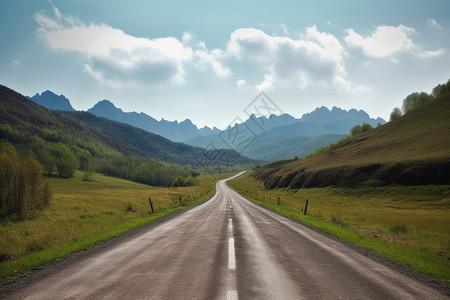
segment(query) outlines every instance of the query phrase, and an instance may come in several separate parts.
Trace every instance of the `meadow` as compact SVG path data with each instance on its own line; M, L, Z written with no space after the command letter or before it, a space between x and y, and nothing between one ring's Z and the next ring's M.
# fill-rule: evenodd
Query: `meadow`
M410 267L440 280L449 285L450 280L450 186L446 185L411 186L401 186L397 185L377 187L360 187L354 188L334 187L291 189L285 188L281 189L265 190L263 183L246 174L229 182L230 186L248 198L257 203L345 240L377 253L401 264ZM307 216L303 215L306 199L308 199Z
M193 204L198 203L212 196L215 190L215 182L219 179L231 176L226 174L218 175L203 175L195 178L196 185L189 187L154 187L125 180L106 176L96 173L87 173L76 171L73 178L69 179L55 178L50 178L53 194L50 205L30 219L22 221L14 221L9 218L0 219L0 279L21 272L51 261L55 259L64 257L73 252L89 248L101 242L148 223L156 219ZM155 213L150 214L149 198L151 198Z

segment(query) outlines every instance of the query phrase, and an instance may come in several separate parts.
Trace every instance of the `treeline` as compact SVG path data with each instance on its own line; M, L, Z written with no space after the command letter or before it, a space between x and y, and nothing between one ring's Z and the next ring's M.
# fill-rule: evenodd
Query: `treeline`
M5 217L13 214L17 214L18 219L22 220L31 215L35 210L40 209L48 205L52 195L48 180L43 175L43 169L37 160L31 157L20 158L12 145L9 143L2 142L0 145L0 217Z
M407 96L403 101L402 106L402 111L399 107L394 108L390 116L390 122L398 118L403 114L409 113L411 111L421 106L431 100L435 98L446 94L450 92L450 78L446 83L442 84L438 84L437 86L433 88L431 94L424 92L415 92Z
M188 166L180 166L178 165L165 163L157 160L139 157L138 156L117 157L94 159L93 164L95 171L111 176L126 179L145 184L157 186L171 186L176 178L178 177L180 181L186 184L186 179L197 174L194 174Z

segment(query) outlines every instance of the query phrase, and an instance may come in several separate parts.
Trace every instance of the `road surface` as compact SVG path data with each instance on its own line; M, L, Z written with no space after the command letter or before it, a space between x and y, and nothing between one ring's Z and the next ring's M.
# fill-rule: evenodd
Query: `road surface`
M245 199L229 188L223 180L217 183L217 192L211 200L167 221L159 224L142 233L133 236L72 264L8 296L13 299L107 298L112 299L442 299L448 299L429 287L368 258L337 241L288 219L258 206Z

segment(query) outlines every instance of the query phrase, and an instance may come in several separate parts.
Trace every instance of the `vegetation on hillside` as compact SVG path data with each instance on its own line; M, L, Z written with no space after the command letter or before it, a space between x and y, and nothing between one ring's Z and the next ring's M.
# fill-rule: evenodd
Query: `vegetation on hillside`
M22 158L18 157L17 153L12 145L8 143L0 143L0 218L9 216L15 214L20 221L31 215L35 210L40 209L48 205L52 195L48 180L43 177L43 172L42 167L33 157Z
M329 185L350 186L363 184L380 185L396 183L409 185L426 184L448 184L450 180L450 161L448 149L450 134L450 126L448 119L450 112L450 93L438 96L429 96L433 99L417 105L402 117L397 120L364 133L363 126L355 127L351 135L342 139L335 143L319 149L300 160L283 163L270 164L257 170L254 174L256 178L264 181L266 188L289 187L293 188L329 186ZM443 93L448 85L442 85L439 89L439 93Z
M170 186L175 178L180 177L185 178L184 182L192 182L186 179L192 176L204 172L223 172L241 169L253 162L231 150L208 150L170 141L162 137L128 125L97 117L89 113L83 112L61 112L49 110L33 102L5 87L0 86L0 141L11 142L21 157L33 157L42 165L45 175L69 178L73 176L75 170L100 172L108 175L136 181L145 184L161 186Z

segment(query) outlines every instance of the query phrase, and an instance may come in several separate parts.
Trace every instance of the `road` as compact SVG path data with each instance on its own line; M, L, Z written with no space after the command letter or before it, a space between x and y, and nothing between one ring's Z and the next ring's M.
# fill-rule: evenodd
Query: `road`
M335 240L254 204L227 187L224 180L217 183L217 192L211 200L167 221L154 226L148 230L124 240L52 274L8 296L13 299L107 298L112 299L442 299L448 299L427 286L372 260Z

